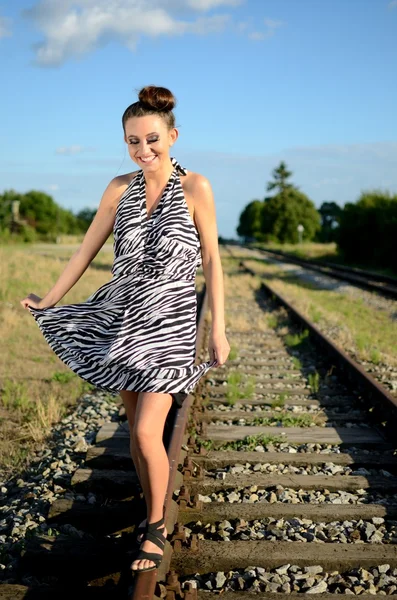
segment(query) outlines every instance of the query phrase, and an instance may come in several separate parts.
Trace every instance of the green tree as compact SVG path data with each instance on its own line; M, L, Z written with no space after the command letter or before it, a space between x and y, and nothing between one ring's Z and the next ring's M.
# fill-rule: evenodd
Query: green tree
M96 215L97 209L95 209L85 208L78 212L76 216L79 221L80 221L82 226L87 230Z
M393 195L386 191L376 189L371 191L363 191L356 204L348 203L344 206L340 219L340 226L338 238L339 246L346 260L361 264L393 268L397 273L397 194Z
M239 224L236 230L238 235L248 241L254 239L259 240L261 236L261 212L263 203L259 200L255 199L248 204L243 210L240 216Z
M299 189L291 183L286 180L292 176L292 172L288 170L285 162L281 161L279 166L273 170L272 175L275 181L268 182L266 190L269 191L276 189L278 193L282 193L286 190L292 188ZM271 198L265 198L266 200Z
M334 202L324 202L319 209L319 211L321 218L321 231L319 237L321 242L329 242L336 241L337 237L340 220L342 209L339 205Z
M308 197L294 186L290 185L281 192L270 198L265 201L262 206L261 221L261 231L269 240L273 239L282 243L298 243L299 239L298 229L298 225L302 224L304 228L302 239L307 240L312 240L320 228L320 216L313 203Z

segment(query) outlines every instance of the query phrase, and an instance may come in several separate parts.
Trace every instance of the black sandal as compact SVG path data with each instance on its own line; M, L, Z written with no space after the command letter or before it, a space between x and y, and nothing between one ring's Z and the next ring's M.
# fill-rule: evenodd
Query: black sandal
M135 543L138 547L143 543L144 539L144 537L143 536L141 540L138 540L138 536L143 535L147 532L147 517L146 520L146 524L138 527L136 530L135 535ZM165 514L165 507L163 507L163 518Z
M166 539L164 535L160 530L160 528L165 528L164 517L156 522L147 524L147 529L141 544L146 540L150 541L156 545L162 550L164 549ZM158 568L164 556L158 553L153 553L142 550L141 549L134 560L144 560L146 559L154 562L155 566L144 568L130 569L134 572L150 571Z

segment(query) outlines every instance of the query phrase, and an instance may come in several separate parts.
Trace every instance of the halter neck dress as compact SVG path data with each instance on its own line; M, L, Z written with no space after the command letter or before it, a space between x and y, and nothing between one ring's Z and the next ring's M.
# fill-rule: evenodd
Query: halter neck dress
M195 286L196 269L202 264L199 235L189 213L180 178L188 173L175 159L170 158L174 168L160 198L151 215L147 215L144 171L138 172L122 195L117 206L114 224L112 279L103 285L83 302L44 308L28 307L48 343L57 356L78 375L100 389L115 395L121 390L170 393L175 401L180 406L202 376L216 364L216 360L194 364L195 360L197 302Z

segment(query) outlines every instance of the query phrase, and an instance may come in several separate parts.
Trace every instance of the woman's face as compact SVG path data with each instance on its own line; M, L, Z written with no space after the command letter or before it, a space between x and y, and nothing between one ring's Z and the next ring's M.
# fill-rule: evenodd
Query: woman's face
M139 167L145 171L156 171L165 161L169 162L169 149L178 137L178 133L175 128L168 130L164 119L156 115L148 115L140 117L132 117L127 120L125 124L125 134L124 138L127 144L130 157Z

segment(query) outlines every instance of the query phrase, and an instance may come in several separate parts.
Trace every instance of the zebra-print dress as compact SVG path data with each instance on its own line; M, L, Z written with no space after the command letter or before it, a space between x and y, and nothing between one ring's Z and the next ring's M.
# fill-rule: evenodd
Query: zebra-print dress
M115 394L121 390L145 391L170 393L177 404L181 405L201 377L216 364L216 360L195 364L196 326L197 304L195 286L196 270L202 264L199 236L188 210L179 174L186 175L187 171L172 157L174 169L152 214L147 216L144 174L142 170L134 177L120 199L116 210L114 226L114 259L111 271L113 277L83 302L39 309L28 307L48 343L60 359L81 377L100 389Z

